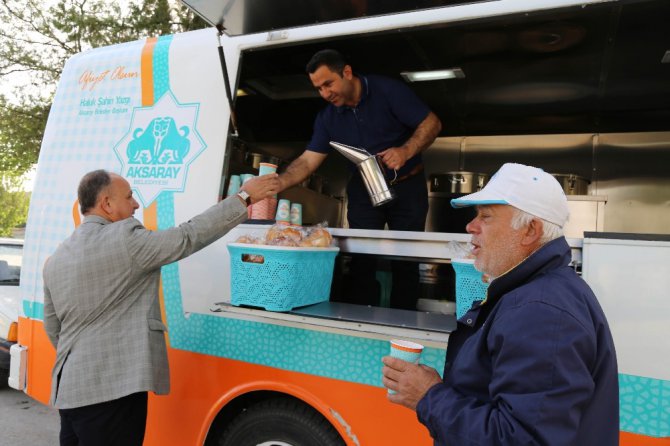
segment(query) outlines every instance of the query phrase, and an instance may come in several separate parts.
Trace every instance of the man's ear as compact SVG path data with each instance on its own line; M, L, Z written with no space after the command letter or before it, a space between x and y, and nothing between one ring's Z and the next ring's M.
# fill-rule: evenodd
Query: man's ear
M345 65L342 71L342 77L347 80L351 80L353 78L353 74L352 67L349 65Z
M530 222L526 228L522 238L521 243L524 246L531 246L539 243L539 241L543 235L544 232L543 223L540 219L533 218Z
M102 211L106 214L111 214L112 210L112 208L109 195L105 193L101 193L98 199L98 205Z

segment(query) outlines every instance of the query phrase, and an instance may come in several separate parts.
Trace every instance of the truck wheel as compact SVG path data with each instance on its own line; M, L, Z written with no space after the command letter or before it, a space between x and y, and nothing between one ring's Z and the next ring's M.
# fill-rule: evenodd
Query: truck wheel
M8 387L8 383L9 371L8 369L0 369L0 388L3 388Z
M309 406L287 398L277 398L254 404L232 420L219 440L219 446L344 446L345 444L333 426L320 414Z

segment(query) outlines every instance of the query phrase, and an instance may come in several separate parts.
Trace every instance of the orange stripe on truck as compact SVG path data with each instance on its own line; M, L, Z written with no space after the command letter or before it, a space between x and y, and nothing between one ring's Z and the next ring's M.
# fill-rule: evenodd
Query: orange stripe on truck
M154 104L153 72L153 51L158 39L153 37L147 39L141 55L141 84L142 106L149 106Z
M620 446L670 446L670 438L667 437L663 438L657 438L636 434L625 432L620 432Z
M19 327L18 344L28 347L28 354L26 384L26 392L35 399L45 404L49 402L51 387L51 372L55 363L56 353L55 349L51 344L48 338L42 321L19 317Z
M175 349L169 349L171 384L170 394L166 396L156 396L150 393L147 429L144 446L202 445L214 418L221 408L238 396L253 391L272 391L288 394L302 400L319 411L338 431L349 446L362 445L394 445L431 446L432 442L426 429L417 422L415 413L403 407L389 403L386 398L386 389L279 369ZM348 436L346 427L338 422L334 411L351 427L352 434L357 437L358 443ZM387 429L386 426L404 426L403 429ZM165 423L160 420L179 420L179 423Z

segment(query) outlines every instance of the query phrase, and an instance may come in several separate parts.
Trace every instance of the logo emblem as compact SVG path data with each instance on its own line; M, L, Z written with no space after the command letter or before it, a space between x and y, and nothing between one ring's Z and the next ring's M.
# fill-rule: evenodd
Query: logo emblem
M122 175L128 180L132 188L137 191L137 197L145 208L149 205L164 191L183 192L189 165L206 147L196 128L199 104L181 104L177 102L172 93L168 90L154 106L146 107L134 107L129 130L115 146L114 150L122 165Z

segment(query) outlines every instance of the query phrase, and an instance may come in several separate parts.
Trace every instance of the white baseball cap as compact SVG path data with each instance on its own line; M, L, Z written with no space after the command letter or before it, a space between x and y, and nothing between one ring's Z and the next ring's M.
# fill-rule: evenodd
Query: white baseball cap
M562 228L569 218L569 211L567 203L567 198L559 182L551 175L536 167L513 163L506 163L497 171L482 190L462 197L450 200L452 207L456 208L480 205L498 204L509 205L557 225Z

